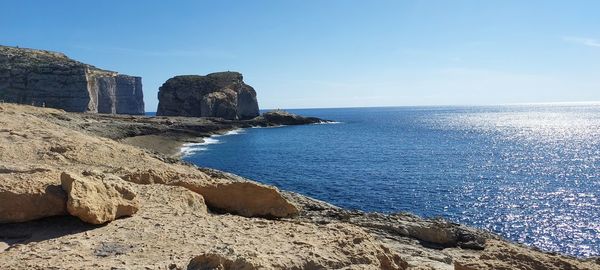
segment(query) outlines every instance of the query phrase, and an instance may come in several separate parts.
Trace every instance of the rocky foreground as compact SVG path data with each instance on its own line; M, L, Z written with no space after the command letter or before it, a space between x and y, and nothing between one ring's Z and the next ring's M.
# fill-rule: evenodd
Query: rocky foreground
M300 195L282 191L227 173L186 164L173 157L180 144L234 128L282 124L280 117L291 123L314 122L319 119L298 119L279 112L244 121L211 118L137 117L69 113L59 110L0 103L0 269L595 269L600 269L600 261L589 259L585 261L559 255L545 253L509 242L489 233L441 220L427 220L408 214L387 215L349 211Z

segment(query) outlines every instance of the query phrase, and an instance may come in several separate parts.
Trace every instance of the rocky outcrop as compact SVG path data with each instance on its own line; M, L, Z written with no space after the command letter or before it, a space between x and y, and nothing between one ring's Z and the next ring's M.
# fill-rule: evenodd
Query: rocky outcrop
M122 182L103 179L99 179L98 176L93 176L88 173L88 177L79 176L72 173L64 172L61 175L61 184L63 189L67 194L67 209L70 214L79 218L83 221L92 224L102 224L124 216L130 216L136 213L139 208L139 203L134 192L131 187Z
M67 214L65 204L66 196L61 188L58 179L58 173L52 171L44 168L29 168L10 166L0 166L0 223L23 222L53 216L63 215Z
M73 60L61 53L39 50L0 46L0 101L46 107L57 108L72 112L112 113L127 114L144 114L144 108L141 78L124 75L120 75L113 71L102 70L90 65Z
M300 125L320 123L325 123L329 122L329 121L314 117L306 117L291 113L281 110L270 111L262 114L260 118L264 119L266 123L277 125Z
M288 201L276 188L251 181L238 176L210 169L200 169L212 179L217 181L206 181L206 179L200 179L194 175L188 175L165 171L161 172L153 170L130 172L126 172L120 177L124 180L140 184L163 184L184 187L203 196L207 205L214 211L235 214L247 217L260 217L279 218L292 217L298 214L298 210L296 206Z
M250 119L259 115L259 110L255 90L250 86L244 83L242 74L235 72L221 72L205 75L207 76L192 75L176 76L166 81L160 88L158 96L159 102L157 113L158 116L177 116L200 117L218 117L226 119Z
M548 254L498 240L489 240L485 250L478 256L466 256L454 262L454 270L509 270L514 269L537 270L553 270L576 269L600 269L600 264L596 261L578 261L568 257L555 254Z

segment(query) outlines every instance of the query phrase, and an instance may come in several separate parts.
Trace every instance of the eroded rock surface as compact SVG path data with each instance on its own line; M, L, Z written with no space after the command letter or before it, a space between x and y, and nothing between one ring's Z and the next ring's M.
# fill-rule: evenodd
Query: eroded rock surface
M477 256L461 258L454 263L455 270L508 270L515 269L538 270L553 270L576 269L600 269L599 261L577 261L572 258L555 254L551 255L516 245L497 240L489 240L485 250Z
M117 180L103 179L98 176L87 173L87 176L82 176L67 172L61 173L61 184L63 189L67 195L67 210L70 214L79 218L83 221L92 224L101 224L112 221L118 218L135 214L138 210L140 206L135 193L132 189L126 182Z
M142 206L136 214L128 218L118 219L99 227L90 225L68 216L16 224L0 224L0 242L7 238L18 239L18 242L7 241L12 246L0 253L0 269L50 269L54 268L93 269L123 268L128 269L185 269L192 260L203 254L213 254L207 259L197 259L200 266L219 264L226 266L239 266L235 264L228 264L228 260L244 262L262 269L403 269L405 264L397 253L384 247L370 235L358 227L347 224L333 224L321 225L290 220L271 220L207 213L202 204L201 196L182 187L159 184L134 184L134 189ZM177 200L184 193L186 200Z
M250 119L259 115L258 105L255 90L250 86L244 83L242 74L235 72L219 72L209 74L205 76L195 75L186 75L173 77L166 81L160 88L158 96L159 102L157 113L158 116L177 116L200 117L218 117L226 119Z
M275 218L292 217L298 214L297 207L284 198L280 192L274 187L260 184L241 177L214 170L201 169L212 181L200 178L196 175L189 175L166 171L159 172L155 170L128 172L124 173L121 177L125 180L141 184L153 184L157 183L184 187L203 196L208 206L215 211L241 215L247 217L271 217Z
M2 166L0 169L0 223L23 222L37 219L47 217L67 214L65 205L66 195L61 188L57 172L42 168L23 168Z

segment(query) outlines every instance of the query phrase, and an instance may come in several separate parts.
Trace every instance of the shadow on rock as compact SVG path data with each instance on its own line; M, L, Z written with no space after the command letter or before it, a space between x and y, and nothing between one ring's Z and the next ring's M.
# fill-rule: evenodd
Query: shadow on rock
M76 217L70 216L59 216L57 217L50 217L34 221L19 223L0 224L0 243L4 242L6 244L10 246L17 244L25 244L33 242L38 242L61 237L67 235L80 233L100 227L95 225L86 224Z

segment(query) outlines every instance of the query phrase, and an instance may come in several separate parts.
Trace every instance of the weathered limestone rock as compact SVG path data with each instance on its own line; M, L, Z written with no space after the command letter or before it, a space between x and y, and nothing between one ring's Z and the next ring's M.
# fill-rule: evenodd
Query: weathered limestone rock
M24 222L46 217L53 216L63 215L67 214L65 202L66 202L66 196L59 184L58 173L40 168L20 168L0 166L0 223Z
M130 216L136 213L139 208L139 203L133 190L125 182L111 181L94 177L86 177L78 176L72 173L64 172L61 175L61 181L62 187L67 194L68 199L67 204L67 209L70 214L78 217L85 222L93 224L102 224L124 216Z
M209 207L214 210L249 217L271 217L276 218L291 217L298 214L298 208L287 200L275 187L264 185L236 176L215 170L207 169L201 169L213 179L201 179L196 175L186 175L173 172L152 170L129 172L122 174L121 178L126 181L141 184L163 184L184 187L202 196Z
M259 115L258 105L255 90L250 86L244 83L242 74L235 72L221 72L205 75L207 76L192 75L176 76L166 81L161 87L158 95L159 101L157 115L162 116L218 117L229 119L250 119Z
M568 257L555 254L551 255L502 241L496 240L489 240L484 251L477 257L465 257L454 262L454 270L505 270L516 269L539 270L554 270L571 269L575 270L592 269L600 270L600 264L592 261L585 262L576 260Z
M193 181L183 181L172 183L175 185L182 186L200 194L204 197L209 207L216 210L248 217L273 217L278 218L294 216L298 214L298 209L284 198L281 195L276 188L251 182L240 182L218 183L212 185L208 185Z
M202 196L183 187L162 185L158 184L151 184L147 185L135 185L137 195L139 196L145 212L154 211L158 212L158 209L153 209L154 205L143 200L151 197L152 200L161 202L159 206L162 209L167 209L168 213L164 215L182 215L185 213L191 213L197 216L206 216L208 212L204 199Z
M90 112L132 114L144 114L143 98L141 82L141 78L122 75L112 71L102 70L90 65L73 60L61 53L39 50L0 46L0 101L56 108L74 112Z

